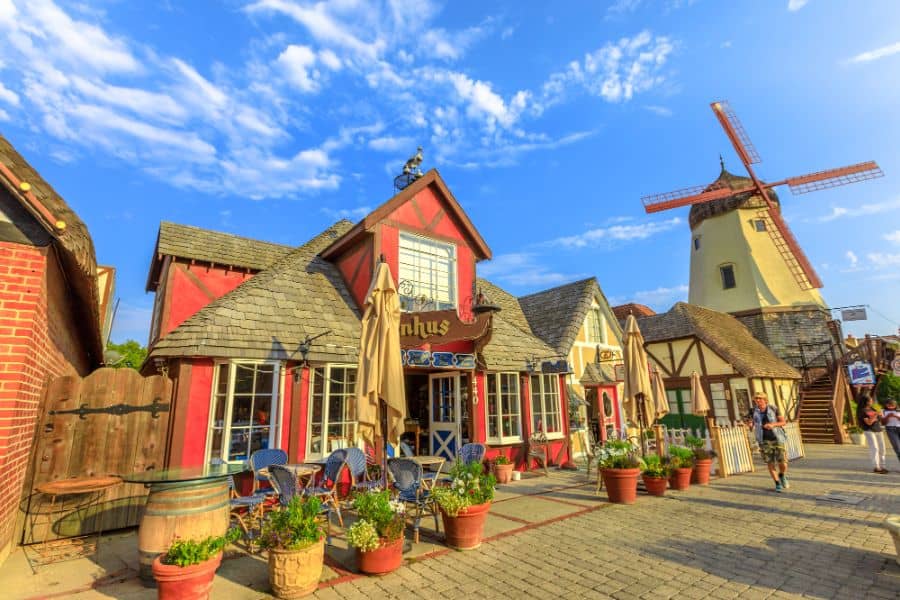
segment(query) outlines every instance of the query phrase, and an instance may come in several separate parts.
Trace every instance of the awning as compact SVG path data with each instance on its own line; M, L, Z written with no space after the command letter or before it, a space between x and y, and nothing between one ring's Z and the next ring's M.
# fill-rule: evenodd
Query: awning
M587 406L587 403L583 397L577 393L573 385L567 385L568 396L570 405L577 406Z

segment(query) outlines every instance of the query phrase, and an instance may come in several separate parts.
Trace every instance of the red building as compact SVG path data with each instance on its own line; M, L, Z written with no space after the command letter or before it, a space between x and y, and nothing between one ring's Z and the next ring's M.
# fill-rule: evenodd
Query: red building
M458 446L468 441L486 442L491 456L503 453L522 466L527 459L527 441L534 431L546 432L555 463L567 460L568 414L565 374L569 365L546 342L508 322L503 313L477 297L476 264L491 257L491 251L436 171L430 171L355 225L342 220L299 247L293 248L163 222L147 282L156 295L147 368L163 368L175 380L167 462L172 466L199 465L217 457L230 461L243 461L257 448L282 447L294 462L322 455L355 442L355 380L362 304L378 259L386 260L399 288L404 315L401 326L407 393L409 441L422 453L454 457Z
M64 201L16 151L6 139L0 136L0 469L4 479L0 491L0 562L18 540L16 522L24 490L30 489L28 478L36 423L40 415L43 388L50 378L72 374L85 375L102 363L101 314L105 316L97 283L97 267L92 240L85 225ZM112 284L109 272L105 281Z

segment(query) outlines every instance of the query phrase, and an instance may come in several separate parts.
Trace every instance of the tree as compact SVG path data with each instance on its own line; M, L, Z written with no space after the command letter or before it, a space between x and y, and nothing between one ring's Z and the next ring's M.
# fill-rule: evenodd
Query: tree
M146 358L148 350L135 340L130 339L121 344L116 344L110 341L107 345L105 356L107 360L107 366L115 368L128 368L139 369Z
M887 371L880 376L876 389L876 396L879 403L883 405L887 399L892 398L896 400L900 400L900 378Z

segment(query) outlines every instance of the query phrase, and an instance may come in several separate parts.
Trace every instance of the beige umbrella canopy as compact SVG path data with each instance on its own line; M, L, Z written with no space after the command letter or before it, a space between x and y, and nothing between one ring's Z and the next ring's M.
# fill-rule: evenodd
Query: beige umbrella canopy
M670 409L667 396L665 389L661 372L657 370L653 373L652 382L654 401L654 411L656 419L660 419L669 413Z
M644 346L643 338L634 315L629 314L626 320L623 359L625 370L624 392L623 405L627 418L633 423L642 426L649 426L655 411L653 404L652 391L648 368L648 361Z
M694 370L691 376L691 391L692 413L697 416L707 416L711 408L708 400L701 383L700 375Z
M399 299L388 264L382 262L378 264L366 298L361 325L362 331L358 366L357 389L357 419L359 423L359 435L374 445L377 437L382 436L379 414L379 399L386 401L388 413L386 440L396 444L404 430L404 419L406 415L406 405L399 328L401 312Z

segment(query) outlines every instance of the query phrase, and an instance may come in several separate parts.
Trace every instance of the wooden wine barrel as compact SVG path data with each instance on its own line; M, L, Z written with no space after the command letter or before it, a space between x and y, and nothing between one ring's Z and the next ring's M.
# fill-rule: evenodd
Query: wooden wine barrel
M151 565L156 557L167 550L175 539L190 539L199 541L208 537L224 535L228 529L230 510L229 492L225 479L177 483L152 483L138 533L140 576L145 583L153 583Z

